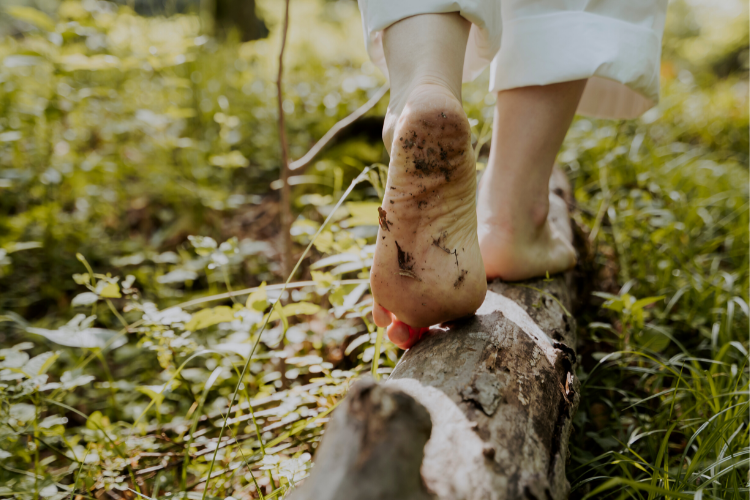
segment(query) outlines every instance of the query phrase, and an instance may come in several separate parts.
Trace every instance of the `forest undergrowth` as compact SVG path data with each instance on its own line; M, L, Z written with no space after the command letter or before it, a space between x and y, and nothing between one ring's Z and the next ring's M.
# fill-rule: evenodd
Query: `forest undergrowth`
M308 474L324 425L354 379L367 374L386 379L401 353L373 324L368 279L388 161L379 136L387 98L342 133L307 167L291 174L295 273L281 275L279 164L275 76L282 2L258 2L272 35L255 42L218 41L203 34L201 17L187 14L146 18L110 2L66 0L48 15L29 7L6 8L18 31L0 38L0 496L23 498L281 498ZM573 183L577 206L573 217L590 245L578 268L592 292L576 310L582 393L571 442L568 472L574 498L701 499L747 499L750 477L748 330L748 27L735 13L709 12L682 2L672 2L665 36L661 104L635 121L607 121L576 117L558 159ZM328 129L376 94L384 82L364 53L356 3L292 0L283 107L292 159L300 158ZM486 165L494 101L484 76L463 88L479 170Z

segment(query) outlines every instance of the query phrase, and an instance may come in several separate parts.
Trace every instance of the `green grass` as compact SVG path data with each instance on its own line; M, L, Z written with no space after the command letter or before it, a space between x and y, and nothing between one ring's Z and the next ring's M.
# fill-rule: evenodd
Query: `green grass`
M580 349L584 359L579 374L583 382L581 410L576 417L576 434L572 441L571 474L576 496L583 498L670 498L669 492L709 498L746 498L748 490L748 305L748 241L747 115L733 99L745 82L730 79L705 90L673 80L665 85L663 102L656 112L636 122L594 125L594 131L609 128L608 137L598 145L582 152L588 134L580 120L574 125L561 158L572 160L582 223L594 228L592 246L600 273L599 287L607 290L585 312ZM726 136L705 135L705 128L722 128Z
M0 495L21 498L98 498L106 490L125 497L129 488L150 498L281 498L307 473L324 425L354 378L369 373L387 377L400 353L372 323L368 280L377 202L382 195L387 157L369 121L328 148L295 182L293 233L301 268L285 286L275 251L277 195L268 185L279 175L273 78L277 46L278 2L260 2L272 31L270 40L243 44L202 39L197 17L143 19L102 4L89 12L76 2L66 3L51 22L26 11L22 37L0 39L0 77ZM567 467L574 498L746 498L748 493L748 223L748 129L747 28L672 3L665 45L662 103L639 120L619 122L576 119L558 159L572 179L579 208L574 216L591 243L581 268L595 292L578 310L581 396ZM292 10L286 94L292 157L299 158L333 123L361 105L382 83L363 53L355 4L294 0ZM490 130L493 104L485 76L464 88L465 105L477 143L485 142ZM385 100L370 115L383 115Z

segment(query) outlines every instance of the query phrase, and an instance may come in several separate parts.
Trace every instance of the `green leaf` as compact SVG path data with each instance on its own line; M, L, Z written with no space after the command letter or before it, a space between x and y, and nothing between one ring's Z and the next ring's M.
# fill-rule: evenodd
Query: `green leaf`
M110 423L109 419L103 415L100 411L95 411L87 417L86 427L91 430L101 430L109 427Z
M34 405L23 403L18 403L10 406L9 413L10 417L22 422L28 422L34 420L36 414L36 410Z
M256 291L252 292L248 297L245 306L248 309L254 310L260 312L264 312L268 305L268 300L267 293L265 289L267 282L263 281Z
M633 303L634 304L630 307L634 310L638 309L642 309L647 306L651 304L655 303L664 299L666 297L663 295L659 296L648 297L640 299Z
M90 283L90 277L88 273L83 273L81 274L77 273L72 275L74 281L79 285L86 285Z
M58 344L71 347L90 348L104 348L108 346L112 349L119 347L128 341L125 337L120 337L119 340L112 340L118 333L112 330L90 327L97 316L91 316L87 317L83 314L78 314L66 324L55 330L51 330L33 327L27 327L27 332L45 337L49 340Z
M380 380L380 376L378 372L379 358L380 358L382 341L385 335L385 328L378 327L377 330L377 335L375 344L374 349L371 372L373 377L376 381Z
M625 485L629 487L633 490L651 492L674 499L692 499L694 495L666 490L666 489L619 477L615 477L607 481L583 497L584 500L591 498L600 498L602 492L606 491L620 485Z
M381 179L378 171L374 170L369 171L367 175L367 179L375 189L378 195L378 198L381 199L383 198L384 194L385 185L381 183Z
M310 315L315 314L321 310L320 306L312 303L304 302L295 303L285 305L283 308L284 315L288 317L298 315Z
M377 208L382 205L378 202L347 202L345 205L352 217L341 222L342 227L353 227L365 225L378 225L378 221L379 217Z
M350 287L344 286L339 286L333 293L329 294L329 300L332 305L337 306L342 306L344 302L345 295L349 292L346 290L351 288Z
M670 343L669 337L657 331L640 331L635 337L638 342L641 349L648 349L657 352L663 351Z
M136 389L140 392L146 395L153 400L157 407L160 406L164 398L164 386L138 386Z
M39 28L50 32L55 31L55 23L49 16L39 10L31 7L19 6L13 6L6 9L9 15L17 19L31 24Z
M267 321L272 321L281 319L283 326L284 333L285 335L289 327L288 320L281 305L279 301L275 302L273 307L273 311Z
M11 244L6 247L8 253L12 253L31 249L42 248L43 244L41 242L31 241L26 242L16 242Z
M313 280L315 281L317 286L321 288L328 288L333 284L334 278L332 274L328 272L311 271L311 275Z
M317 250L322 253L325 254L329 253L332 250L334 241L333 233L329 230L323 230L314 241L314 245Z
M201 329L220 323L234 320L236 311L232 308L228 306L218 306L213 308L208 308L201 310L194 314L190 320L185 325L185 329L189 331L195 331Z
M288 317L299 315L310 315L315 314L321 310L321 307L315 304L304 302L297 303L292 303L281 307L278 302L270 316L269 321L281 320L286 323ZM288 329L288 324L284 326Z
M657 487L658 480L662 478L658 468L666 451L668 452L667 446L669 441L669 438L672 432L677 425L677 421L670 426L662 440L657 456L651 482L651 487ZM648 499L651 500L656 499L656 492L650 491ZM665 473L665 479L668 480L668 474Z
M30 359L23 367L23 372L30 377L33 377L44 374L55 361L59 357L59 353L55 352L49 351Z
M216 241L212 237L196 236L191 235L187 238L192 244L195 249L197 254L201 256L205 256L210 255L213 251L217 249L218 245Z
M91 292L84 292L74 297L71 303L72 307L84 306L88 306L93 304L99 300L99 296L95 293Z
M224 155L214 155L209 158L209 162L211 165L225 168L236 168L248 166L249 160L245 157L244 157L240 151L235 150Z
M631 310L632 306L636 299L634 297L627 293L626 293L621 296L623 307L627 311Z
M120 292L119 287L117 283L110 282L105 286L102 289L99 293L100 297L107 298L121 298L122 296Z

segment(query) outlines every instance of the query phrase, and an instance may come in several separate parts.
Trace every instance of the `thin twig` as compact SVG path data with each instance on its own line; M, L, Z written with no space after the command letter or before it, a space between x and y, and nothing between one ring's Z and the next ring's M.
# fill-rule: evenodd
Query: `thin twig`
M177 305L172 307L186 308L205 303L220 300L242 295L247 295L260 289L260 287L254 287L246 289L238 290L194 299ZM292 288L297 288L309 286L318 285L316 281L300 281L287 284L283 283L281 284L267 285L265 288L266 291L278 290ZM335 280L331 282L332 284L343 285L369 283L369 279L350 279L348 280Z
M379 102L389 89L389 84L382 85L375 94L368 101L355 111L335 124L303 157L290 163L289 170L293 171L307 166L317 155L337 134L360 118L373 108Z
M291 209L291 189L288 181L289 175L289 154L285 126L283 104L283 58L285 50L289 21L289 10L290 0L286 0L284 18L281 37L281 46L278 61L278 72L276 84L277 88L278 120L279 137L281 150L281 179L282 183L281 200L281 209L282 257L282 270L284 275L288 275L292 268L291 227L292 220Z

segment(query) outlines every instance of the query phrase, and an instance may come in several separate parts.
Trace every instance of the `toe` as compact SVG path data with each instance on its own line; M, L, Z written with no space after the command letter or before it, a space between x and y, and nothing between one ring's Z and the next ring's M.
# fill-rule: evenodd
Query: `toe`
M379 303L374 303L373 308L373 319L376 325L382 328L386 327L390 325L392 321L392 316L390 312L386 309L378 304Z
M408 349L418 342L421 338L429 329L428 327L418 328L412 327L393 317L393 321L388 329L388 335L390 340L395 344L402 349Z
M399 347L403 349L408 349L409 337L410 337L408 325L400 321L397 320L392 323L388 329L388 336L391 341Z

